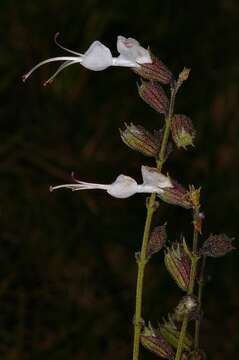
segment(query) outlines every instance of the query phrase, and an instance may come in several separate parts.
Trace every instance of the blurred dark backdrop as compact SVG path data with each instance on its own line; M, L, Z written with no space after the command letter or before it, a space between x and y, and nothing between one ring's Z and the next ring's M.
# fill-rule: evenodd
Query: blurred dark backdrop
M61 74L51 86L44 88L42 84L56 69L57 64L41 67L26 84L21 83L20 76L41 60L64 53L53 43L53 35L59 30L65 45L82 52L97 38L116 52L116 38L118 34L135 37L145 46L150 45L151 49L177 74L185 65L192 68L191 76L178 96L176 103L176 112L191 116L197 130L196 147L187 152L180 151L172 156L166 167L170 174L184 184L202 185L203 207L206 216L204 234L224 232L236 238L239 231L239 191L238 187L239 141L238 100L239 96L238 37L238 24L239 8L237 0L216 0L196 2L163 0L134 1L64 0L34 1L0 0L1 49L0 112L1 119L0 168L1 174L0 211L1 238L0 245L0 319L0 353L2 359L116 359L129 359L131 355L136 269L134 254L140 247L145 216L145 195L140 195L124 200L115 199L102 192L72 193L68 191L49 193L49 185L68 181L72 169L81 180L110 183L120 172L133 176L140 181L140 164L153 164L153 162L130 150L121 141L118 130L126 121L141 124L152 130L161 122L156 113L142 102L137 94L136 77L129 69L112 68L98 73L85 70L79 65L74 65ZM204 298L205 312L201 341L210 359L236 359L239 349L239 317L238 256L235 252L224 258L211 261L207 269L211 280L207 286ZM176 305L181 294L162 265L163 255L155 255L146 272L144 299L144 317L155 323ZM185 210L163 205L154 220L157 225L167 220L170 239L177 240L182 232L190 235L190 218ZM144 352L143 359L154 359L153 355Z

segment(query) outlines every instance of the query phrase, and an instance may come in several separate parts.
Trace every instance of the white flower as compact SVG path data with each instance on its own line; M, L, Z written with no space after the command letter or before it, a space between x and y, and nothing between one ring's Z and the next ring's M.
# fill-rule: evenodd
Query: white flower
M50 58L39 63L35 66L27 73L22 78L24 82L36 69L47 63L58 61L63 61L63 63L57 70L44 84L45 85L53 81L53 80L62 70L71 65L79 63L86 68L95 71L100 71L112 66L136 68L140 67L140 64L148 63L152 63L149 51L142 47L137 40L130 38L126 38L122 36L118 36L117 43L117 48L120 55L117 57L113 57L109 48L108 48L99 41L94 41L90 46L87 51L83 54L71 50L62 46L57 40L59 33L55 34L55 42L60 48L75 56L65 56Z
M118 58L115 58L119 60L118 61L122 59L127 59L132 62L135 63L135 67L139 67L139 64L152 63L152 60L149 51L144 48L140 45L138 41L132 38L126 38L122 36L119 35L117 39L117 49L120 54Z
M142 174L143 182L142 186L144 187L148 186L148 187L152 186L154 190L155 188L155 186L160 188L161 189L165 188L169 188L173 187L172 183L169 177L166 176L161 173L155 168L147 166L141 166L141 170ZM159 192L157 191L150 191L153 192Z
M163 194L165 188L173 187L170 178L162 174L155 168L148 167L143 165L141 168L143 183L139 184L132 178L128 176L123 175L119 175L113 183L109 184L103 184L89 183L77 180L75 184L67 184L50 187L50 191L51 191L63 188L67 188L73 191L92 189L97 189L106 190L108 194L114 197L119 198L127 198L137 193L151 193L155 192L159 194Z

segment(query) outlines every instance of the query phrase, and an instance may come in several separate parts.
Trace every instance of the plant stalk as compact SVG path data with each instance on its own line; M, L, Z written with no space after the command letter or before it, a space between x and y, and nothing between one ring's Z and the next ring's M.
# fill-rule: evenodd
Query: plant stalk
M202 261L200 276L199 279L198 293L198 297L199 311L201 310L202 304L202 295L204 283L204 272L205 268L206 258L204 255ZM199 346L199 344L200 328L201 322L200 317L197 321L196 319L195 325L194 344L194 350L198 350Z
M142 323L142 305L143 283L145 267L148 261L147 256L147 250L150 231L153 214L155 210L154 205L156 197L156 193L152 193L147 204L147 212L145 224L142 244L140 253L137 259L138 266L138 270L136 290L136 303L135 307L134 328L133 360L138 360L139 356L139 352L140 338ZM169 110L168 114L165 118L165 124L161 146L159 153L159 157L157 161L157 169L161 172L165 159L166 151L169 137L170 133L171 125L173 115L176 91L175 87L171 87L171 93Z
M198 231L195 225L194 224L193 242L192 257L191 262L192 260L190 275L190 280L187 295L192 295L194 291L194 289L196 274L198 258L197 256L198 238ZM177 350L175 360L180 360L182 355L184 339L186 335L188 323L188 315L185 315L183 319L183 320L181 328L180 333ZM194 218L196 218L197 217L199 212L199 208L195 208L197 209L194 209Z

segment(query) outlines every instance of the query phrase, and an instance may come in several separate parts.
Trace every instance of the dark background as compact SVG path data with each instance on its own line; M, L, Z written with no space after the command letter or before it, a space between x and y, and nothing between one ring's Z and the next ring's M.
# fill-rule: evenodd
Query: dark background
M239 234L239 192L238 187L239 143L238 98L239 94L238 39L238 22L239 8L237 0L216 0L196 2L163 0L159 1L73 1L59 0L39 1L0 0L1 39L0 44L0 108L1 126L0 159L1 163L0 220L1 233L0 250L0 349L1 359L120 359L129 359L131 355L136 271L134 252L140 249L145 216L145 195L138 195L125 200L114 199L102 192L73 193L69 191L49 193L49 185L68 181L72 169L81 180L109 183L121 172L141 180L140 164L154 165L152 161L128 149L121 141L118 130L124 122L140 124L149 129L157 128L162 122L158 115L138 97L136 85L137 78L129 69L113 68L96 73L75 65L64 71L51 86L44 88L41 84L56 70L57 64L49 64L39 70L24 85L20 79L23 74L42 59L65 54L54 45L53 36L57 31L61 31L61 40L69 47L83 53L96 38L109 46L116 56L116 38L118 34L136 37L146 48L147 44L176 74L185 66L192 67L190 78L179 93L176 102L176 112L188 114L192 119L197 131L196 147L187 152L179 151L171 156L166 171L183 184L202 185L203 210L205 214L204 237L211 233L226 232L230 237ZM202 329L201 344L206 350L209 359L237 359L239 349L239 316L238 253L234 252L223 259L212 259L207 268L211 280L207 285L204 296L205 318ZM162 253L154 256L146 270L144 300L144 318L155 323L178 303L181 294L165 270ZM170 240L178 240L182 231L190 242L191 220L187 211L179 208L162 205L155 218L155 224L162 224L167 220ZM143 352L143 358L153 359L154 355Z

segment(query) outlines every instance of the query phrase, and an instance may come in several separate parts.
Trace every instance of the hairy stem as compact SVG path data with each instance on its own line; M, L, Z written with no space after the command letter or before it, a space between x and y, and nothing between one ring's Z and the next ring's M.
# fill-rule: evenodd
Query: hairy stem
M141 249L139 256L137 260L138 266L138 270L136 292L136 303L135 307L134 328L133 360L138 360L139 356L140 335L141 331L142 323L142 305L143 283L145 267L147 262L147 249L150 232L150 230L153 214L155 210L154 208L154 204L156 196L156 193L152 193L149 199L147 206L147 214L145 223L143 239ZM171 94L169 110L168 114L165 119L165 124L163 136L161 146L159 153L159 157L157 161L157 169L161 172L165 159L166 151L171 127L171 123L173 115L174 106L176 91L173 86L171 89Z
M197 256L198 236L198 230L194 224L193 244L192 259L190 276L190 280L188 289L187 293L188 295L192 295L194 291L195 280L196 276L197 264L198 260ZM184 339L186 335L188 323L188 315L185 315L183 319L182 325L181 328L180 333L177 350L175 360L180 360L181 358L183 347ZM194 218L198 217L199 209L199 208L195 209L194 210Z
M206 258L207 257L203 256L201 268L199 280L198 293L198 297L199 311L201 310L202 302L202 294L204 283L204 272L205 268ZM200 328L201 322L200 317L197 321L196 319L195 325L194 344L194 350L196 350L199 348L199 344Z

